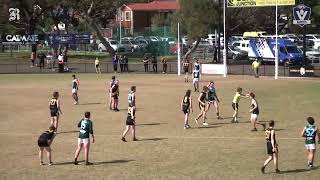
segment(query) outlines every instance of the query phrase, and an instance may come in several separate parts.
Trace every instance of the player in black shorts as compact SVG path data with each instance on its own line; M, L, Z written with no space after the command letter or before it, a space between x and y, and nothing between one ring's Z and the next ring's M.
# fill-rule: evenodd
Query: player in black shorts
M58 125L59 115L63 113L62 112L60 108L60 102L58 98L59 98L59 94L58 92L54 92L53 95L52 99L50 101L49 106L51 117L52 118L51 121L51 125L55 127L55 131L57 131L58 127Z
M267 148L267 153L269 156L269 157L264 163L263 167L261 167L261 172L263 173L265 172L265 168L268 164L269 163L273 160L274 160L275 170L276 173L280 173L280 171L278 168L278 146L275 135L274 126L274 122L272 119L269 124L269 126L266 130L266 134Z
M181 102L181 108L184 114L185 114L184 125L184 129L186 129L190 128L190 126L188 122L190 110L192 113L193 111L192 105L191 90L188 89L186 92L186 93Z
M111 92L112 88L115 83L116 79L115 80L115 76L112 76L112 79L109 84L109 109L112 110L113 108L112 93Z
M50 146L52 143L55 136L55 128L54 126L50 126L49 129L49 131L46 131L40 135L38 139L39 155L40 165L44 165L43 161L42 161L43 153L44 149L47 153L48 161L48 165L52 165L51 153L51 149Z
M205 122L206 114L205 108L206 100L207 99L206 96L208 89L208 87L207 86L203 86L203 90L200 94L198 98L199 106L199 107L201 111L197 118L195 118L195 121L198 125L198 120L201 116L203 119L203 125L207 126L209 125Z
M184 82L189 82L188 79L189 68L190 66L189 60L186 60L183 64L183 68L185 75L184 80L186 81Z
M119 111L118 106L119 90L119 84L117 80L113 83L115 84L111 87L111 94L113 105L112 107L114 111Z
M135 112L133 108L134 107L128 107L128 112L126 122L126 128L124 132L123 131L122 139L120 139L124 142L126 142L126 141L125 137L128 132L130 129L131 127L132 129L133 141L137 141L135 134Z

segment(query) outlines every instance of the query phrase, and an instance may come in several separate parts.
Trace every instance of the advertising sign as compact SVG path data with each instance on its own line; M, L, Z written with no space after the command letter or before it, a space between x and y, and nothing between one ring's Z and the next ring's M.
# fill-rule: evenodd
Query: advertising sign
M302 4L299 5L293 8L293 18L294 16L293 24L296 24L302 27L306 25L312 24L311 23L310 17L311 15L311 8Z
M227 6L230 7L254 7L271 6L276 6L276 5L280 6L284 6L295 5L295 0L228 0Z

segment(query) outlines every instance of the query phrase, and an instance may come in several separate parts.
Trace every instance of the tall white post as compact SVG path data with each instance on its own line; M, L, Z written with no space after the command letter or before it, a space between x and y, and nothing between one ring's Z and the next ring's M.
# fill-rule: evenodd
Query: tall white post
M276 0L276 24L275 22L276 29L275 27L276 31L275 29L276 33L276 38L275 53L275 79L278 79L278 69L279 65L278 54L278 0Z
M121 38L122 34L121 36L122 32L121 28L122 26L122 17L123 19L122 15L122 11L120 9L120 15L119 28L119 42L121 45L121 41L122 37Z
M224 75L222 76L226 77L227 75L227 49L226 34L226 0L224 0L223 15L224 13L223 17L224 21L224 38L223 40L224 44L223 59L224 71Z
M176 36L178 36L177 40L178 44L177 42L178 46L177 51L177 55L178 57L177 56L178 60L178 73L179 77L181 74L180 70L181 72L181 62L180 47L180 26L178 22L178 35Z

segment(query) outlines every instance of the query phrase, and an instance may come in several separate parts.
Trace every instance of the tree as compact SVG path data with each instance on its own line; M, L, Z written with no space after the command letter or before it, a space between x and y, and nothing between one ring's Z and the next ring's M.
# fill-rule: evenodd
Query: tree
M218 9L217 5L214 1L208 0L192 0L194 1L186 0L179 0L180 8L177 13L177 20L180 24L181 30L182 33L187 35L189 39L196 41L196 43L185 55L183 59L185 62L188 57L197 47L202 38L206 37L208 33L210 33L216 28L218 23L217 20L217 9Z

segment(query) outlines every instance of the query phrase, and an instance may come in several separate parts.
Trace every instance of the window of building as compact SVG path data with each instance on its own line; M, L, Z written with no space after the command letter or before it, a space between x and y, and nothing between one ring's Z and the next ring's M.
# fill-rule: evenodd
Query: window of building
M126 11L125 14L125 21L131 21L131 15L130 11Z

